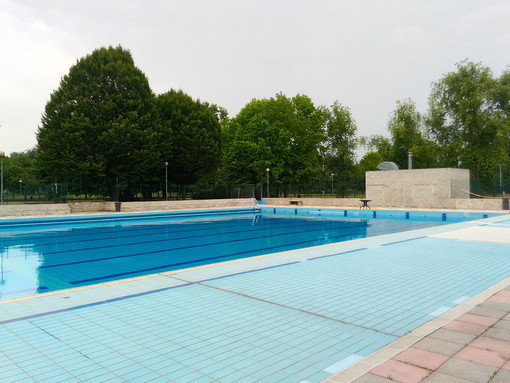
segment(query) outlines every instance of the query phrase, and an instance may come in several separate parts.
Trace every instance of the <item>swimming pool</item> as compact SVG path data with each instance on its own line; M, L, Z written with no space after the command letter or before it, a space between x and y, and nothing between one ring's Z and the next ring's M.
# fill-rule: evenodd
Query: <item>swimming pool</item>
M202 210L192 211L62 217L51 217L32 219L0 220L0 247L1 269L0 299L4 299L82 286L225 261L374 236L488 217L496 214L445 212L352 210L342 209L278 208L265 207L254 209Z
M510 220L507 216L385 235L224 263L75 289L49 294L32 295L26 298L0 301L0 335L2 339L0 358L0 381L116 381L145 382L155 380L181 382L301 382L318 383L330 377L332 381L351 381L353 374L381 359L381 354L372 355L378 349L384 356L409 341L399 337L405 334L414 343L419 335L432 330L430 320L445 324L442 314L462 303L476 302L476 294L510 276L509 240ZM314 213L304 208L288 212L295 215ZM405 212L384 212L398 215L400 220L407 220ZM369 215L374 213L353 211L346 213ZM430 213L410 211L410 216ZM437 220L442 221L442 214L435 214ZM270 210L261 213L279 215ZM377 219L384 213L377 210ZM59 228L73 225L68 222ZM335 209L342 216L344 210Z

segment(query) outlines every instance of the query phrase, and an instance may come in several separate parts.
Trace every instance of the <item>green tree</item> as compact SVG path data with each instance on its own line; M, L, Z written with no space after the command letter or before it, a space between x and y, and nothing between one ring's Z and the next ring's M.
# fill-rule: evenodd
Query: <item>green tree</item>
M127 199L127 185L134 183L149 182L158 179L162 168L160 154L155 148L161 143L155 99L145 75L135 66L130 52L119 46L97 49L91 54L78 60L70 69L68 74L63 77L57 90L53 92L43 114L42 123L37 133L38 147L38 163L41 174L46 180L54 182L66 182L71 190L77 189L79 183L86 191L93 192L93 184L104 184L113 199L119 198L118 191Z
M370 151L366 153L365 153L359 162L358 167L364 179L365 173L367 171L374 171L378 170L377 167L380 163L384 161L384 160L381 154L377 151Z
M172 90L156 97L161 119L163 141L165 145L160 149L164 159L169 162L168 170L170 181L185 185L195 183L201 179L215 173L220 163L221 153L221 128L219 118L226 118L226 111L222 108L195 100L188 95L181 91ZM168 144L171 140L172 146Z
M459 161L466 168L470 169L473 175L477 177L486 177L491 175L498 163L505 158L504 131L494 94L497 84L490 69L478 63L463 61L457 64L457 71L449 73L433 85L429 101L429 112L427 118L427 124L431 136L441 148L439 161L441 166L458 166Z
M360 138L360 145L366 148L370 152L378 152L382 161L393 161L393 147L392 143L390 139L381 135L372 135L370 136L364 136Z
M501 122L501 126L500 135L502 144L505 148L503 157L500 160L498 165L502 167L504 179L510 179L510 69L506 69L497 81L496 89L494 90L493 97L496 104L496 112Z
M325 117L325 132L326 136L324 160L327 170L325 176L334 172L338 181L337 191L343 194L348 187L354 175L355 156L355 152L358 142L356 137L357 127L349 108L341 105L337 100L329 109L323 109Z
M436 166L437 149L433 142L427 140L424 136L422 122L422 116L416 109L415 103L410 98L403 101L397 101L396 109L392 112L388 126L391 137L391 159L400 169L404 169L408 167L408 152L414 152L413 164L413 168L426 168Z
M225 179L231 183L265 183L266 177L266 169L270 168L270 178L273 183L294 183L303 184L319 180L321 175L319 146L324 140L323 128L324 116L321 110L316 108L310 98L304 95L298 95L291 99L282 94L278 94L273 98L260 100L254 99L243 108L236 117L226 122L224 130L225 145L223 170Z
M38 182L36 166L36 161L34 149L30 149L23 152L14 152L8 157L4 157L4 182L7 184L18 184L21 179L23 183L28 183L33 184Z

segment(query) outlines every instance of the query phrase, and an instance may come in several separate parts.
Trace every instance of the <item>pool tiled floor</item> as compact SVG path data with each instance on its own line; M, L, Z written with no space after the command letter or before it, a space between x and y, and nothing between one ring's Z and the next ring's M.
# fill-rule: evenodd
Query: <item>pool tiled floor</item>
M0 382L77 382L296 382L309 383L322 382L376 381L389 376L404 383L451 374L459 363L498 364L502 372L510 363L481 350L488 347L499 351L509 331L506 317L510 311L510 289L497 292L484 304L476 306L477 299L495 285L501 290L510 284L510 226L507 215L470 223L464 223L311 248L82 288L0 302ZM457 350L453 338L471 342L470 347ZM444 333L453 333L452 338L436 339ZM416 380L403 377L400 367ZM425 367L416 362L426 357Z

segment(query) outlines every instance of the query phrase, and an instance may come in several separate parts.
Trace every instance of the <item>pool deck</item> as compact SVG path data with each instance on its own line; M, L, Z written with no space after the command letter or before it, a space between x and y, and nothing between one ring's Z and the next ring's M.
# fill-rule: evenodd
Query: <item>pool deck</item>
M286 252L44 294L0 301L0 382L278 382L326 383L350 382L363 383L396 382L510 382L510 215Z

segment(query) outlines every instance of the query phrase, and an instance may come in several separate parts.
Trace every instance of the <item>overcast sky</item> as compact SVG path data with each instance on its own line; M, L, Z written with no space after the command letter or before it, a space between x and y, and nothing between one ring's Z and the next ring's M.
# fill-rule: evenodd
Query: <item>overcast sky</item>
M431 83L439 80L444 74L456 70L455 64L466 58L490 67L497 77L510 65L510 0L252 0L0 0L0 149L8 154L36 146L36 134L45 105L53 91L58 88L60 79L78 59L103 46L119 46L131 51L136 66L146 74L155 94L172 89L181 89L193 97L223 106L234 117L252 98L269 98L280 92L290 97L299 93L308 95L316 105L331 105L336 100L350 108L358 127L358 135L387 134L388 115L394 110L396 101L411 97L421 113L426 112Z

